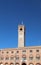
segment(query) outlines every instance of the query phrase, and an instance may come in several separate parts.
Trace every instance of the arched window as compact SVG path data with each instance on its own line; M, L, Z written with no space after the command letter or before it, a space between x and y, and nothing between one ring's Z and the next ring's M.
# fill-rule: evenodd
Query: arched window
M31 65L35 65L32 63L28 64Z
M26 60L26 55L23 55L22 58L22 60Z
M19 63L14 64L17 65L19 65Z
M32 53L29 57L30 60L33 60L33 56Z
M0 65L3 65L3 63L0 63Z
M5 57L1 57L1 60L5 59L3 58Z
M5 63L5 65L10 65L7 63Z
M19 61L19 56L18 55L15 57L17 61L18 59Z
M14 60L14 56L12 56L11 55L10 60Z
M5 58L2 56L0 56L0 60L3 60Z
M22 27L21 26L20 31L22 31Z
M14 65L14 63L10 63L10 65Z
M40 65L40 63L36 63L36 65Z
M26 63L22 63L22 65L26 65Z
M36 56L36 59L40 60L38 59L40 59L40 55L38 53Z
M9 58L10 57L6 56L5 60L9 60Z

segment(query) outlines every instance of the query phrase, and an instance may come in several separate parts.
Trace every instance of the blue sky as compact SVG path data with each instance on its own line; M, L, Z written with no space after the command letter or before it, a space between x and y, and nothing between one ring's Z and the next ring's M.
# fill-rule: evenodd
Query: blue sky
M26 32L25 37L25 46L40 46L41 44L41 0L0 0L0 48L17 48L18 46L18 25L21 24L22 20L24 24L26 29L25 34Z

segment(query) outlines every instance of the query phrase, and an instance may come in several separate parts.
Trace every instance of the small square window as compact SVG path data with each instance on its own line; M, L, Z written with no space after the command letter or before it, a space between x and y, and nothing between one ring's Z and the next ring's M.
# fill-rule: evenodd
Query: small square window
M7 51L6 53L8 54L10 52Z
M2 50L2 55L4 53Z
M39 50L36 50L36 52L39 52Z
M29 51L32 52L32 50Z
M14 51L11 51L11 53L14 53Z
M19 51L16 52L19 53Z

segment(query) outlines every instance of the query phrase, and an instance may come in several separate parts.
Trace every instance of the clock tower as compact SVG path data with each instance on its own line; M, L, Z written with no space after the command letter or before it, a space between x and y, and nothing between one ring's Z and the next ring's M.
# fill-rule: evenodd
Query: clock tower
M18 28L18 47L24 47L24 43L25 39L24 41L25 35L25 29L24 25L19 25Z

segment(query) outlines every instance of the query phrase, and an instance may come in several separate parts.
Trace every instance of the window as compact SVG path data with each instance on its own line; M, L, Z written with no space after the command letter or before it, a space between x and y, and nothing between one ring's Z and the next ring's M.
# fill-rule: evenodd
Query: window
M10 65L14 65L14 63L10 63Z
M0 63L0 65L3 65L3 63Z
M32 52L32 50L29 51Z
M19 63L14 64L17 65L19 65Z
M1 55L0 60L3 60L5 58L2 56Z
M23 57L22 60L26 60L26 57Z
M29 57L30 60L33 60L33 56L32 53Z
M5 65L8 65L8 63L5 63Z
M19 60L19 56L14 57L17 59L15 60Z
M2 55L4 53L2 50Z
M2 60L5 58L1 57L1 61Z
M6 57L5 60L9 60L9 57Z
M19 51L16 52L19 53Z
M10 60L14 60L14 57L12 56L11 55Z
M14 53L14 51L11 51L11 53Z
M23 50L22 53L25 54L26 52L26 50Z
M26 60L26 55L23 55L22 58L22 60Z
M24 52L26 52L26 50L21 51Z
M36 50L36 52L39 52L39 50Z
M31 65L35 65L32 63L28 64Z
M40 55L38 53L36 56L36 59L40 60L38 59L40 59Z
M40 63L36 63L36 65L40 65Z
M7 51L6 53L8 54L10 52Z

